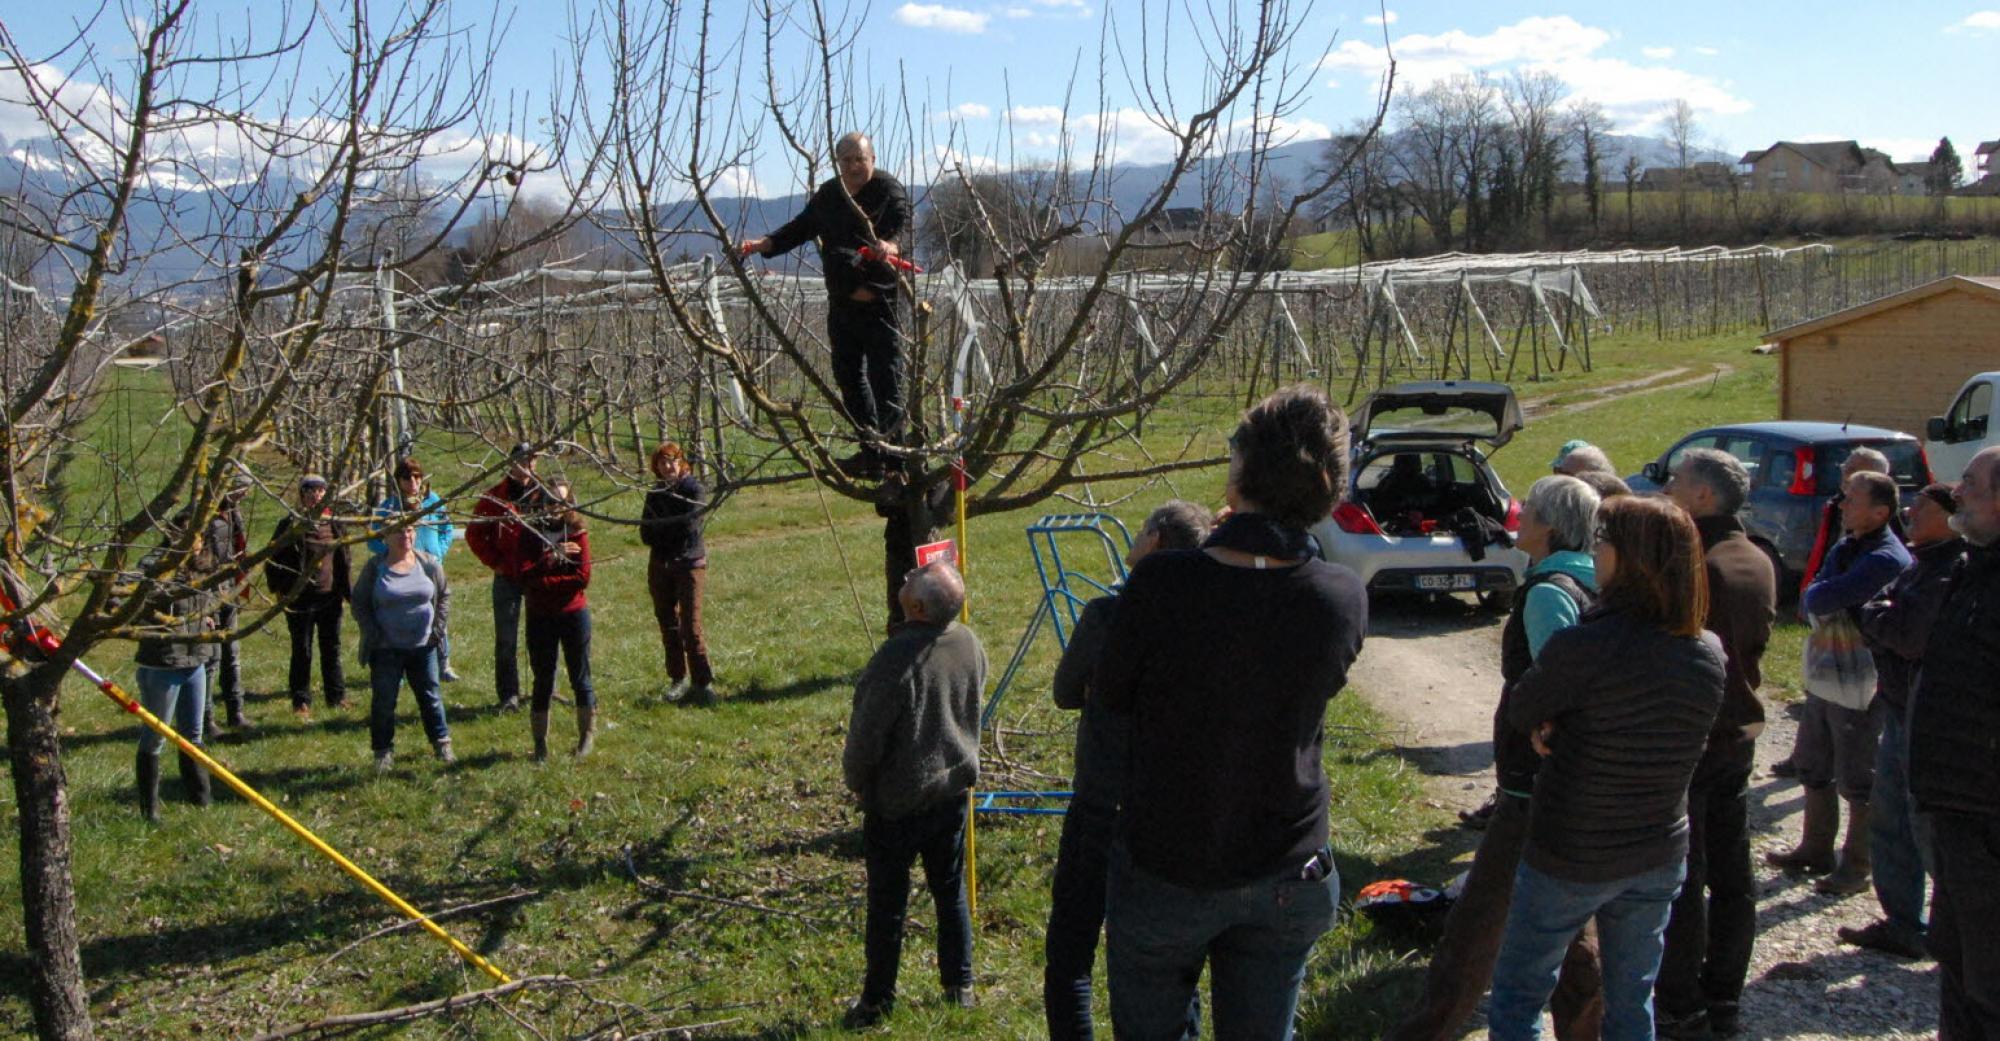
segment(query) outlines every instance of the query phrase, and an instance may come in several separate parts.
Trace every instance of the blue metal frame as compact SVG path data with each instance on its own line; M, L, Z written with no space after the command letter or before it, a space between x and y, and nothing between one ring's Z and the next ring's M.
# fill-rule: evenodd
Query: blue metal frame
M981 733L992 726L1001 701L1013 683L1045 621L1053 627L1060 646L1065 648L1087 600L1112 593L1126 578L1125 556L1132 544L1132 537L1122 522L1107 513L1046 515L1025 529L1042 592L1037 608L981 715ZM995 805L999 802L1069 800L1071 791L1001 791L981 793L974 791L976 812L1019 815L1061 815L1065 808ZM1104 553L1109 584L1075 569L1064 559L1058 535L1095 535L1095 546Z

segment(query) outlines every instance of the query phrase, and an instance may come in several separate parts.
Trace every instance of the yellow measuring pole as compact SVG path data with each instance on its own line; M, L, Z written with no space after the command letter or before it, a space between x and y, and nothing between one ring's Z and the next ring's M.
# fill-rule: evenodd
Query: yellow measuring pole
M257 806L363 886L452 949L460 957L501 984L512 982L504 972L479 955L262 795L149 711L118 685L79 660L71 665L126 711L138 717L144 725L163 736L247 800ZM38 642L46 649L53 649L54 637L42 629Z

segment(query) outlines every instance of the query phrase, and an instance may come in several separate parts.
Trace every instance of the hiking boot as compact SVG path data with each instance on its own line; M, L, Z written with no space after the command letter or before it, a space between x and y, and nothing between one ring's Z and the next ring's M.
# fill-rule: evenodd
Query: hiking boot
M716 689L711 685L703 685L695 688L689 696L695 704L705 707L713 707L719 702L720 696Z
M977 1007L976 993L973 984L968 983L953 987L946 987L945 992L945 1000L949 1004L962 1009L973 1009Z
M1865 800L1848 800L1848 820L1846 833L1837 868L1815 884L1815 890L1824 895L1848 896L1868 891L1870 887L1871 868L1870 807Z
M292 709L296 719L301 722L311 721L312 716L311 705L294 702Z
M187 801L196 806L207 807L212 804L212 793L209 773L194 757L186 753L180 753L179 758L180 778Z
M573 752L573 757L580 758L587 756L593 748L594 728L594 708L586 707L578 707L577 713L578 742Z
M1786 779L1797 777L1797 768L1790 758L1773 763L1769 769L1769 774L1774 777Z
M689 681L684 678L682 679L672 680L664 695L665 700L670 703L677 703L683 700L691 689Z
M1459 825L1469 830L1483 831L1487 828L1491 818L1497 809L1500 796L1496 790L1481 807L1470 811L1459 811Z
M1922 934L1896 925L1885 919L1881 919L1859 928L1843 926L1836 931L1842 943L1877 951L1908 959L1919 959L1926 956Z
M867 1029L877 1025L893 1011L894 1005L893 999L879 1002L872 1002L861 998L849 1006L841 1020L841 1026L850 1031Z
M1710 1014L1704 1009L1682 1016L1675 1016L1655 1011L1655 1035L1662 1041L1711 1041L1715 1036L1711 1026Z
M447 664L440 670L440 682L453 683L458 682L462 677L457 671Z
M457 761L450 738L446 738L434 744L434 753L437 760L443 765L448 766L455 765Z
M137 754L135 769L138 800L140 810L144 819L153 824L159 824L161 820L158 797L159 793L160 762L158 752L149 753L142 751Z
M391 751L384 750L374 753L374 767L377 774L387 773L393 766L393 755Z
M225 698L227 727L233 732L242 733L254 729L253 725L248 719L244 711L244 703L241 695Z
M518 711L521 707L521 703L518 695L513 695L501 698L498 704L499 709L504 712L513 712Z
M531 733L533 741L533 761L537 763L545 763L548 757L548 735L550 723L550 717L548 711L530 712L531 726Z
M1812 874L1825 874L1834 870L1836 863L1832 842L1839 828L1839 798L1831 784L1805 788L1804 794L1804 820L1801 840L1796 848L1782 853L1772 852L1765 855L1765 863L1789 872Z

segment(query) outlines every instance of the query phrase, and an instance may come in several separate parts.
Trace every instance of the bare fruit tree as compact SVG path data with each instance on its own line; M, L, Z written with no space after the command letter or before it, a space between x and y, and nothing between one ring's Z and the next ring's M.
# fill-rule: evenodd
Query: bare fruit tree
M167 624L142 610L151 590L176 581L214 592L234 588L242 573L193 573L197 539L238 472L266 472L280 450L325 472L337 489L350 489L391 450L377 435L391 347L411 340L354 317L373 280L410 271L437 278L448 235L475 214L505 213L524 178L563 162L559 142L528 143L526 112L494 112L489 78L493 39L447 17L445 2L260 5L257 19L202 21L189 0L159 0L136 11L107 4L70 40L22 42L0 22L0 77L40 123L43 173L0 202L0 224L12 252L30 244L34 263L12 267L0 292L0 395L0 492L8 512L0 561L9 603L0 616L12 637L0 676L20 831L29 992L40 1037L73 1041L94 1036L78 952L68 801L58 726L59 696L72 661L115 650ZM536 232L462 260L468 281L560 226L548 221ZM239 630L200 637L220 641L265 625L283 604L244 607ZM20 635L40 622L61 636L60 650L34 655ZM284 429L304 413L321 436L312 444L284 444ZM108 48L93 32L130 33ZM141 350L155 369L124 367Z
M1027 508L1087 482L1146 477L1220 462L1212 447L1155 457L1133 436L1138 423L1184 388L1223 343L1264 317L1273 275L1247 264L1343 175L1348 159L1280 192L1270 166L1329 41L1303 38L1309 7L1286 2L1117 5L1106 10L1098 53L1078 57L1096 80L1067 84L1042 139L1056 143L1022 162L1027 142L1012 136L996 151L1017 161L972 153L962 126L933 118L899 81L866 90L861 10L816 0L762 0L728 23L720 9L613 3L604 9L603 53L587 56L613 69L612 109L603 136L615 156L615 205L597 218L637 253L679 334L741 389L743 408L731 436L761 446L775 474L812 478L845 497L873 502L885 520L885 578L891 598L916 542L938 527L961 459L970 516ZM838 454L859 439L831 377L816 295L738 258L733 245L766 229L746 228L729 201L742 172L761 157L788 157L799 189L816 188L829 167L836 136L856 128L872 134L883 165L913 183L935 183L948 227L933 232L932 274L906 277L916 314L906 326L907 422L887 451L896 463L880 485L844 474ZM1113 167L1133 141L1145 141L1165 165L1154 186L1120 203ZM673 262L691 251L715 257L737 307L711 308ZM1373 139L1389 89L1386 79L1375 115L1351 137L1350 155Z

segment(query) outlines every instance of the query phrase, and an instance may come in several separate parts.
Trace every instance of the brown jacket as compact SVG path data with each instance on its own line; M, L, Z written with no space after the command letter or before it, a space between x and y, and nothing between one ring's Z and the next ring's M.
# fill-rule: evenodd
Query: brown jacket
M1698 518L1696 523L1704 546L1709 594L1709 609L1705 627L1719 638L1727 655L1724 699L1714 725L1711 741L1739 740L1743 727L1765 721L1764 709L1755 692L1761 684L1761 658L1767 646L1775 617L1776 581L1768 555L1747 537L1743 525L1735 516Z

